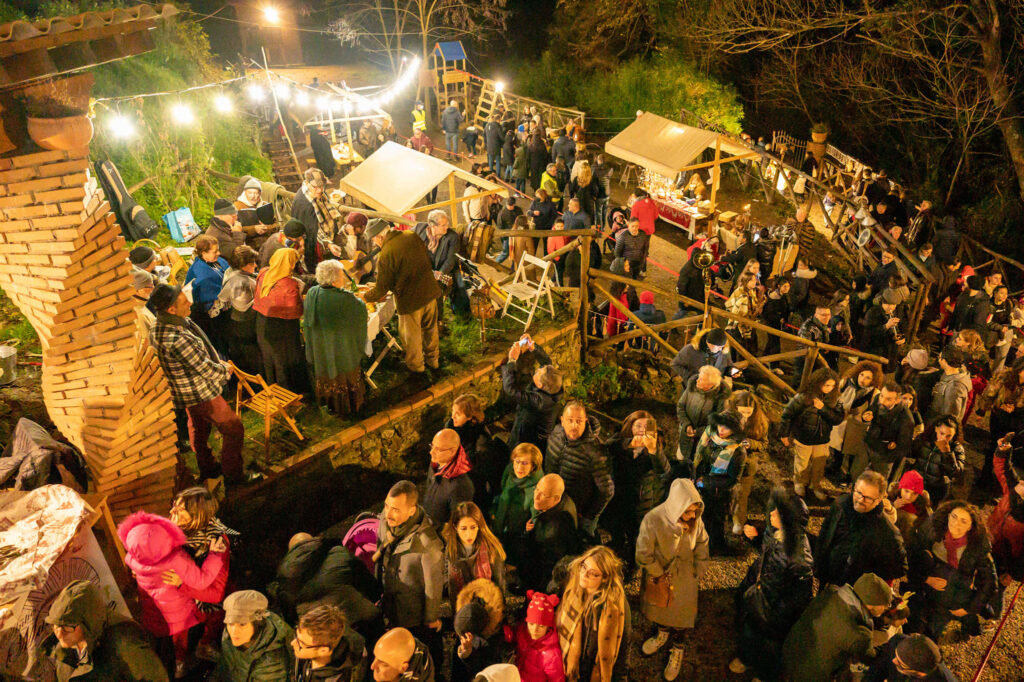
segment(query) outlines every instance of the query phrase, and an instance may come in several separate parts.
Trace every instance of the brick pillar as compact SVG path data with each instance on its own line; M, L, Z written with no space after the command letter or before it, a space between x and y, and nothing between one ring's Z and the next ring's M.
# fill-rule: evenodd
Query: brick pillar
M32 323L41 341L43 352L42 391L48 413L61 432L83 452L100 493L107 494L115 517L142 508L165 514L172 498L176 464L175 431L169 388L148 342L137 331L137 301L134 297L122 234L94 179L88 178L89 150L85 147L68 151L48 151L0 159L0 286Z

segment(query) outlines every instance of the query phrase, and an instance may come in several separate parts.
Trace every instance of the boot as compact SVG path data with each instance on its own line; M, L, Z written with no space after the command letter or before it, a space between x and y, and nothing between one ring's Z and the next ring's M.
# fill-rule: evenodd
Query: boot
M655 633L642 644L642 651L644 655L648 656L652 655L661 649L669 639L669 634L667 630L659 628Z
M679 675L683 658L683 648L679 645L674 645L670 650L667 664L664 673L664 679L668 682L674 682Z

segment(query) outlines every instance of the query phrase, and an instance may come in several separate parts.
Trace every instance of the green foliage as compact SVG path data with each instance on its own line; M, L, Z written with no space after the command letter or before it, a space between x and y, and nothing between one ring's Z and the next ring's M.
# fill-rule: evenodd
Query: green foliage
M615 365L603 363L591 368L586 366L581 367L577 380L567 391L572 398L586 401L590 404L602 404L616 400L624 395L623 388L619 380L619 368Z
M0 290L0 343L15 339L20 341L18 347L22 353L33 352L37 353L41 352L41 346L37 335L34 329L27 319L23 317L13 302Z
M516 75L514 92L560 105L582 109L590 116L600 119L618 119L600 123L599 129L603 131L617 131L629 124L638 109L655 113L677 121L683 107L735 133L739 133L744 113L738 94L732 86L721 83L703 73L694 65L674 55L661 54L648 58L637 57L621 63L612 72L598 71L583 72L547 51L537 61L523 64Z

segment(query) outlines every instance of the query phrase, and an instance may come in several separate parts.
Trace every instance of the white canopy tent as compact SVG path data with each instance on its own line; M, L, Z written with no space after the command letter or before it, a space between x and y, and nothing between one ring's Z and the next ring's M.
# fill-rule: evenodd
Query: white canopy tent
M339 185L342 190L372 208L400 215L411 212L419 213L438 208L450 207L453 227L458 225L456 206L462 202L495 194L507 196L509 192L500 185L483 179L442 160L389 141L383 145L340 181ZM448 180L449 200L423 206L416 206L429 192ZM479 192L466 196L456 196L456 178L479 188Z

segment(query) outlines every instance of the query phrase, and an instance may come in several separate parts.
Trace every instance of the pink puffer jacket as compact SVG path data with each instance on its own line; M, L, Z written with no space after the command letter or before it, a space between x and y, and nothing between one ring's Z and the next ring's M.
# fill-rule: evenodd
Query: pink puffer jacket
M195 603L184 588L199 590L206 588L216 579L224 563L225 555L221 553L209 553L202 566L197 566L185 549L186 538L182 530L168 519L145 512L135 512L119 525L118 534L128 552L124 562L134 573L139 587L142 625L156 637L178 634L201 622ZM166 584L162 580L162 573L173 569L183 581L181 588Z
M564 682L565 676L561 650L556 629L552 628L543 636L535 641L529 634L526 622L524 622L519 624L515 634L516 654L516 665L520 673L522 682Z

